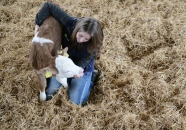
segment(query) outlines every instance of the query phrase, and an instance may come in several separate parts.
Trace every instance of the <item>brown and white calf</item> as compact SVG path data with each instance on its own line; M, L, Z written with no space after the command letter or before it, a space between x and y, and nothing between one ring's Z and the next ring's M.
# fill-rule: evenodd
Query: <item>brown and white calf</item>
M45 91L46 85L46 76L45 78L46 73L50 73L51 75L56 76L57 81L61 83L64 87L68 87L67 80L67 78L72 77L76 75L79 77L83 76L83 69L75 65L72 61L72 60L64 56L59 55L60 48L61 44L62 28L61 26L53 17L49 16L42 24L39 28L34 37L32 41L32 45L30 55L30 62L32 67L36 73L39 82L38 86L40 91L40 101L45 101L46 99L46 95Z

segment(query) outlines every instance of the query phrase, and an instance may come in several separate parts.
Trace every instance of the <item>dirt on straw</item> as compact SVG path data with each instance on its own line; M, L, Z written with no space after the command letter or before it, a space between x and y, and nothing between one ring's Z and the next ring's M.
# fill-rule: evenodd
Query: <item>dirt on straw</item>
M75 105L69 101L66 89L61 88L52 100L42 103L38 102L37 78L29 64L29 59L30 45L34 32L34 22L35 16L45 1L37 0L0 0L0 83L0 129L3 130L67 130L111 130L115 129L122 130L181 130L186 129L186 48L185 44L186 38L186 4L184 0L101 0L55 0L66 12L75 17L91 16L99 20L102 24L105 38L102 50L102 55L100 60L96 61L96 68L100 71L99 81L92 91L86 106L82 107Z

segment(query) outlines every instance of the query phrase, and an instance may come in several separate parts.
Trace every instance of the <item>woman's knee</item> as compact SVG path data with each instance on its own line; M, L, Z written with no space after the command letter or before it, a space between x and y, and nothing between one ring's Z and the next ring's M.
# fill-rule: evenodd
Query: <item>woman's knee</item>
M82 96L80 97L81 96L74 97L76 96L69 95L69 98L71 102L77 105L83 105L87 102L89 95L88 93L87 95L83 97Z
M77 80L79 79L72 80L72 81L68 90L69 98L72 102L78 105L80 104L82 105L86 103L90 94L91 89L92 87L90 79L92 78L83 78L85 79L81 79Z
M80 105L85 104L83 103L87 101L87 96L84 95L86 94L82 94L82 91L77 90L77 91L70 89L68 91L69 99L70 101L77 105Z

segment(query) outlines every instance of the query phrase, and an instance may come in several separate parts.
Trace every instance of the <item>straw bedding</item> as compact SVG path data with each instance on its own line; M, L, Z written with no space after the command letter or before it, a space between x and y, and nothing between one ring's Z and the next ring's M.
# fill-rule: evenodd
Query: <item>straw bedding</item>
M35 15L41 7L44 1L36 0L0 0L0 83L0 129L3 130L57 130L111 130L115 129L122 130L136 130L140 129L147 130L177 130L186 129L186 48L185 44L186 36L186 4L184 0L86 0L55 0L63 9L71 15L79 17L88 16L94 17L100 21L103 27L104 35L105 36L101 59L96 62L96 68L100 71L99 81L93 89L86 106L82 107L73 104L69 101L66 89L60 89L52 100L42 103L38 102L37 78L29 64L29 60L30 44L33 37Z

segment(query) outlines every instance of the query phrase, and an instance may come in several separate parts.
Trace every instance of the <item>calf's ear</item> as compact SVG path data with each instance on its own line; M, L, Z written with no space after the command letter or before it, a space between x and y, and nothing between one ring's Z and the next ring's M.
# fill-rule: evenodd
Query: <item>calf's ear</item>
M67 47L62 50L62 54L64 57L65 53L67 53L68 49L68 48L69 47Z
M46 67L38 71L41 73L46 76L51 74L51 76L54 75L58 74L58 70L53 66L48 66L50 67Z

